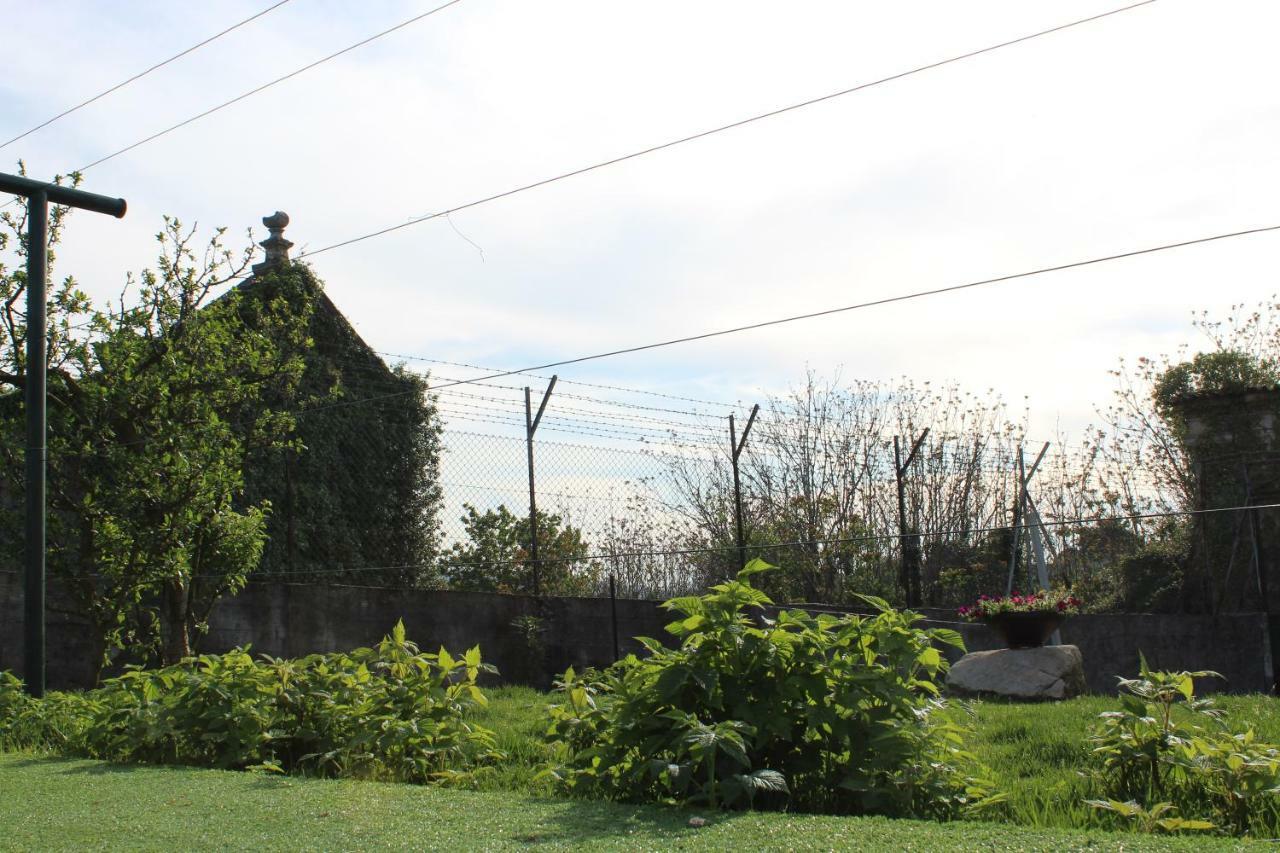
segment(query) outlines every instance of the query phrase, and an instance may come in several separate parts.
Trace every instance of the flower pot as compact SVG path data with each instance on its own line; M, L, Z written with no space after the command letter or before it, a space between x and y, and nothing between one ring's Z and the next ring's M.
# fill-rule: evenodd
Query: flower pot
M1004 613L988 617L984 620L1002 636L1007 647L1012 649L1041 647L1063 621L1064 617L1059 613L1045 611L1041 612L1022 612Z

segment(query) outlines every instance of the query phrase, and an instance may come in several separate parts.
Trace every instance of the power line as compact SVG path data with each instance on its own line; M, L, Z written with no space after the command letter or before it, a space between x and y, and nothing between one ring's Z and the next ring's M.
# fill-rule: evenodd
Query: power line
M557 390L556 399L567 399L620 408L685 416L707 420L722 421L726 416L705 412L646 405ZM512 392L522 396L523 386L500 383L480 383L454 376L406 368L407 372L424 380L437 379L464 384L474 384L481 388ZM338 356L329 356L327 360L344 365L344 369L380 378L395 373L384 365L376 366L364 361ZM560 378L559 383L602 388L636 394L646 394L696 402L705 402L709 405L723 405L706 401L702 401L620 386L601 385ZM485 370L498 370L435 359L421 359L440 363ZM399 355L374 351L377 355L389 358L408 358ZM518 399L503 401L522 403L523 397L518 395ZM688 426L700 426L691 422Z
M1260 234L1280 230L1279 224L1207 236L1029 270L1017 273L920 291L734 327L531 366L515 370L497 372L467 380L459 380L428 388L428 393L463 384L476 384L495 379L655 349L810 319L964 290L1154 253L1238 237ZM302 410L298 414L351 404L356 401L348 401ZM397 396L414 391L385 395Z
M0 150L93 103L102 98L115 92L165 66L201 48L243 26L290 2L290 0L279 1L247 18L162 61L54 116L1 144Z
M380 236L423 222L442 217L537 188L704 138L900 79L1096 21L1154 3L1156 0L1143 1L1084 18L914 68L729 123L541 180L451 208L411 219L382 229L303 253L299 257L308 257Z
M171 126L94 161L75 171L83 172L148 143L254 95L356 49L457 4L463 0L449 0L443 4L308 64Z
M559 378L560 383L638 394L720 407L730 407L734 404L721 401L712 401L623 386L603 384ZM374 350L376 354L391 358L426 362L486 371L495 371L501 369L492 367L420 356L392 353ZM517 370L510 375L520 374L544 380L550 378ZM680 413L706 417L705 413L687 412ZM522 391L520 386L493 386L509 388ZM674 412L678 410L660 409L660 411ZM616 405L628 405L601 400L600 402L610 402ZM562 393L556 396L568 396Z
M646 344L572 358L514 370L502 371L468 380L458 380L425 389L427 394L464 384L478 385L491 380L600 359L650 350L804 320L1000 283L1185 247L1280 230L1279 224L1207 236L1066 263L990 278L920 291L828 309ZM355 405L362 405L419 393L424 389L414 388L406 390L301 408L289 413L295 417ZM133 443L144 443L150 439L143 439Z
M1113 261L1239 237L1271 232L1280 230L1280 225L1270 225L1175 242L979 280L920 291L765 321L541 364L515 370L501 371L467 380L456 380L425 389L428 394L459 385L479 385L492 380L590 361L650 350L794 322L964 290ZM362 405L419 393L421 389L413 389L301 408L289 413L296 417L356 405Z

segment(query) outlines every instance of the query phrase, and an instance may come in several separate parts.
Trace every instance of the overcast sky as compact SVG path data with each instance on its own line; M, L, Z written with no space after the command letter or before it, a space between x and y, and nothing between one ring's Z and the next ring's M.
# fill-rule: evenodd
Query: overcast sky
M314 257L314 267L364 338L379 350L511 368L1280 221L1279 5L1273 0L1161 0L1145 7L461 212L387 235ZM85 189L128 198L126 220L77 213L58 261L97 297L115 296L126 271L151 264L162 213L240 233L277 208L291 215L290 239L312 249L718 125L1116 7L1112 2L713 2L709 0L467 0L87 172ZM1080 428L1109 397L1116 359L1166 351L1193 339L1190 312L1261 300L1276 291L1280 234L1249 237L561 369L561 376L749 403L799 380L807 369L869 379L904 376L998 391L1016 406L1029 396L1033 432ZM117 93L0 151L9 172L20 156L36 178L73 169L433 6L435 2L295 0ZM261 9L270 1L189 3L2 0L7 71L0 80L0 141Z

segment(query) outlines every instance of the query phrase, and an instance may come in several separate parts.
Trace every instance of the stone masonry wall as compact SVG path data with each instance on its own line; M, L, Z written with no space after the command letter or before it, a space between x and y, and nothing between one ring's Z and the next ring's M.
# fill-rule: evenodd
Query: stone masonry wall
M202 651L215 652L250 643L257 653L289 657L355 648L375 643L403 618L408 636L428 651L444 646L454 653L479 644L486 661L498 667L500 680L546 687L567 667L606 666L614 657L610 601L592 598L544 598L478 593L278 584L251 584L241 595L219 602L210 619L211 630L200 645ZM1062 630L1063 642L1080 646L1091 692L1114 692L1117 677L1136 675L1140 650L1153 668L1219 671L1227 680L1202 686L1232 692L1270 692L1275 682L1265 615L1249 613L1218 616L1127 614L1082 615L1068 621ZM92 677L92 647L83 625L63 611L51 612L48 625L49 687L84 686ZM662 628L672 618L653 601L617 600L618 634L621 654L640 651L635 635L669 639ZM0 575L0 669L22 670L20 577ZM999 647L994 632L982 625L956 625L951 611L924 611L927 616L961 632L970 651ZM521 616L537 616L545 627L541 649L533 649L513 622Z

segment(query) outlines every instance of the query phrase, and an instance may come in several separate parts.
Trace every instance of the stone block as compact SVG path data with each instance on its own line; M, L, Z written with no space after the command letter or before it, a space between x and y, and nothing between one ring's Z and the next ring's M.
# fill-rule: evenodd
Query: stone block
M1082 656L1078 647L1070 644L1026 649L1005 649L975 652L966 655L952 666L947 677L947 688L952 693L971 696L997 696L1022 700L1060 700L1079 695L1085 691L1086 684Z

